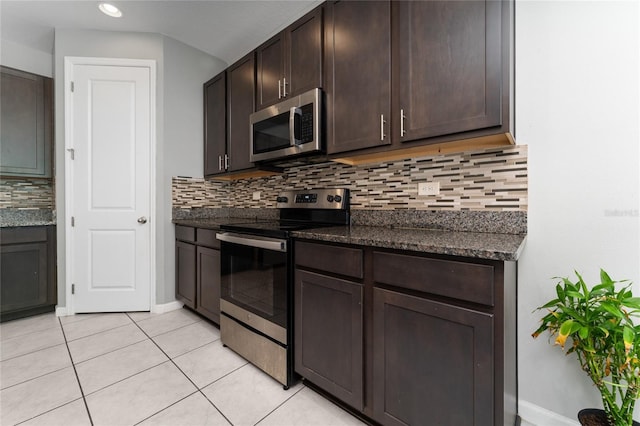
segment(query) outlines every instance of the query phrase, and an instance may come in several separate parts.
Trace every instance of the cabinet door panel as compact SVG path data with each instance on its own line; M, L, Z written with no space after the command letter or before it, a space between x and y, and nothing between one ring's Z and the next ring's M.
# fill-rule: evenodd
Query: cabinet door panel
M391 97L390 3L386 1L340 1L329 3L327 7L325 39L326 65L327 129L327 151L331 154L392 143L389 131ZM386 122L381 128L381 115Z
M197 304L196 311L213 321L219 324L220 320L220 252L221 251L204 247L197 247L197 279L198 287Z
M249 115L254 112L255 72L255 64L254 55L252 52L227 70L227 82L228 122L227 133L229 164L228 171L235 171L250 168L254 165L250 161L250 137Z
M258 110L278 102L282 95L281 86L284 75L284 34L280 33L268 41L257 49L257 80L256 103L256 109Z
M445 425L494 425L493 411L494 407L493 388L494 367L493 360L493 319L492 315L377 288L374 288L373 359L374 367L373 386L375 419L385 425L411 425L422 424Z
M225 171L221 161L226 153L226 74L223 72L205 84L204 89L205 126L204 131L204 174L207 176L222 173Z
M362 286L346 281L296 269L295 285L295 371L358 410L363 410L363 331Z
M191 308L195 308L196 289L196 246L180 241L176 241L176 297L180 300L187 306Z
M0 145L0 174L15 176L51 177L52 106L52 79L29 73L0 66L0 126L2 130Z
M501 53L501 2L492 0L482 1L402 1L394 3L394 102L394 138L399 137L403 142L435 136L485 128L501 125L501 72L502 68ZM400 119L401 108L406 116L403 123L405 133L401 138Z
M47 242L42 243L20 244L3 246L1 250L1 302L1 312L5 312L48 304L48 298Z
M288 38L288 51L286 56L285 69L286 85L285 90L287 96L293 96L318 87L322 87L322 10L321 6L292 25L287 32Z

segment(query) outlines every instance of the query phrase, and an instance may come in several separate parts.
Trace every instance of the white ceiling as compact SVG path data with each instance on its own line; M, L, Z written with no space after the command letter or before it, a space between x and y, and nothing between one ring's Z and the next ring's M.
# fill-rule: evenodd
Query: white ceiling
M2 38L49 53L53 52L54 29L86 29L110 31L130 31L159 33L170 37L217 57L230 64L322 2L321 0L203 0L199 1L183 0L112 0L124 13L122 18L110 18L98 11L98 0L59 1L55 0L0 0L0 26Z

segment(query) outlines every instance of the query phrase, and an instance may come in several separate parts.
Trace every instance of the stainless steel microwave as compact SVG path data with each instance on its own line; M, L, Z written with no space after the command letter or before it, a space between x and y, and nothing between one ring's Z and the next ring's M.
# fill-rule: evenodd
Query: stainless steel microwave
M258 162L279 159L322 151L321 133L322 101L322 91L317 88L302 94L261 110L250 115L250 162Z

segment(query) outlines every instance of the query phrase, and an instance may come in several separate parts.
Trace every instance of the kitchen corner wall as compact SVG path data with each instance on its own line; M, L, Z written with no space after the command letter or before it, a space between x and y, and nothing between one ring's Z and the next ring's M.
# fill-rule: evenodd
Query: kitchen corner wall
M181 209L206 208L275 208L275 198L280 191L324 187L345 187L351 189L351 209L391 210L396 209L425 210L458 210L527 211L528 201L527 146L516 146L455 154L430 156L363 166L351 166L335 163L327 163L288 168L283 174L271 177L225 182L210 181L200 178L190 178L174 177L172 187L173 208ZM418 182L440 182L440 196L417 196L417 186ZM255 192L260 192L260 200L252 200Z

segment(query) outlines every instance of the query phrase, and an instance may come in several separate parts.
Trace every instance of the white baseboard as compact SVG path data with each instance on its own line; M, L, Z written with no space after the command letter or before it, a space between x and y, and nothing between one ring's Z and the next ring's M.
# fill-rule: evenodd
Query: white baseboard
M180 309L185 305L181 302L177 301L167 303L163 304L157 304L152 306L151 311L153 313L161 314L164 313L179 309Z
M62 307L56 306L55 313L56 317L65 316L69 315L68 312L67 307Z
M522 426L528 425L537 426L579 426L578 421L560 415L556 413L526 401L520 400L518 403L518 411L522 421Z

